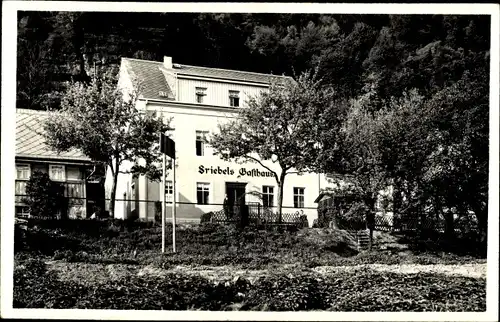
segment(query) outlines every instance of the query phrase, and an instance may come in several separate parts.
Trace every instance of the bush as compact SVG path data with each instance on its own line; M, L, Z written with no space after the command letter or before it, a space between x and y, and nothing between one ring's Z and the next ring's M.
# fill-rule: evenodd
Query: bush
M343 229L347 229L358 230L366 229L366 219L370 211L364 203L360 202L355 202L349 209L346 213L337 213L335 217L339 228Z
M210 223L211 221L211 217L212 219L213 212L207 212L209 213L205 213L201 215L200 219L200 223Z
M30 207L30 215L35 216L55 216L59 214L66 216L67 207L66 203L67 201L64 195L64 186L51 180L48 174L38 171L34 171L26 185L26 192L27 196L23 201Z
M307 217L307 215L301 215L298 220L299 222L299 224L297 228L305 228L309 227L309 223Z
M396 264L402 261L414 261L413 255L402 257L389 251L386 259L381 251L369 253L369 258L362 254L358 255L356 242L350 234L342 230L326 228L305 228L298 231L283 231L261 230L251 227L240 230L233 225L227 226L211 223L177 229L177 254L159 255L161 247L161 227L149 222L130 222L115 220L28 220L28 229L21 229L16 224L15 237L15 249L16 255L23 253L48 256L63 260L100 263L132 263L151 264L161 267L169 267L173 265L237 265L243 267L261 268L278 263L285 264L298 264L310 267L325 265L352 265L364 263L382 263L389 261ZM172 225L166 224L167 251L171 246ZM432 255L435 261L450 262L438 256ZM439 249L437 244L433 250L437 254Z

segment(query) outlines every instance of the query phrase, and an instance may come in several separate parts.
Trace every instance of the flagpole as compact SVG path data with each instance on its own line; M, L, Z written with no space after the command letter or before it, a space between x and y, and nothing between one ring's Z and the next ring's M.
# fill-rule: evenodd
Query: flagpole
M173 159L172 157L173 169L173 193L172 214L172 226L173 230L172 231L173 247L173 251L175 254L176 250L176 189L176 162L175 153Z

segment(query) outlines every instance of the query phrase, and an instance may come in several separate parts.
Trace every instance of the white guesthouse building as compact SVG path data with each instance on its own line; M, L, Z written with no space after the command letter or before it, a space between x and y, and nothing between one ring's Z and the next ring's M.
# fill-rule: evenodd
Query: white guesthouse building
M164 61L160 62L122 58L120 70L120 87L132 86L132 79L140 80L143 91L137 103L138 110L154 111L166 118L171 118L172 133L170 137L176 142L176 171L177 217L179 221L197 221L203 213L221 210L225 195L234 200L244 195L245 203L257 203L268 206L276 206L278 189L275 180L266 169L255 163L238 164L234 162L227 162L214 155L211 147L204 142L204 137L218 130L218 124L235 117L237 109L244 108L248 97L258 95L260 91L267 90L272 76L265 74L174 64L171 57L164 57ZM118 178L115 209L115 217L125 219L133 214L141 219L154 220L161 191L161 183L150 181L144 176L134 179L128 174L121 174ZM329 185L327 178L323 175L312 173L305 173L301 175L293 174L288 175L285 181L283 201L283 213L302 211L307 215L310 226L317 215L315 200L322 189ZM172 171L168 171L166 182L166 201L172 200ZM170 218L172 204L167 205L167 219ZM265 164L278 171L276 165L269 161ZM109 198L110 179L106 184ZM262 194L258 198L255 193Z

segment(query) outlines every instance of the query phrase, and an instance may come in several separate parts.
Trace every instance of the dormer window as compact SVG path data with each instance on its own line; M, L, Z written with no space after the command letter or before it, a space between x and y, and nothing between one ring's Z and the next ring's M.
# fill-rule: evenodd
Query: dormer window
M206 93L207 88L200 87L196 87L196 102L202 104L204 100L204 96L208 95Z
M233 107L239 107L239 99L240 101L239 95L239 91L230 90L229 92L229 96L230 106Z

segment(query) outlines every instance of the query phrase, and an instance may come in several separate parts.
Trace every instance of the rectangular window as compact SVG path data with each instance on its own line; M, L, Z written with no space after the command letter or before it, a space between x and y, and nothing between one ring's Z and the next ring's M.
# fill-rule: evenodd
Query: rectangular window
M202 104L204 102L204 98L207 94L206 93L207 88L197 87L196 88L196 102Z
M84 193L83 184L81 183L67 183L66 186L66 196L70 198L84 198Z
M17 206L17 204L21 204L23 203L23 199L27 197L26 191L26 187L27 181L20 180L16 180L15 183L15 202Z
M208 131L196 131L196 155L199 156L203 156L204 154L204 149L207 139Z
M209 203L209 184L207 183L197 183L197 204L205 204L205 205Z
M26 187L27 181L24 181L16 180L15 185L15 194L20 196L25 195L26 195Z
M65 196L68 197L68 201L70 205L82 205L85 203L84 186L82 183L66 183L65 186Z
M239 107L239 99L240 101L239 95L239 91L235 91L231 90L229 92L229 96L230 106L233 107Z
M15 193L15 203L17 204L22 203L23 198L27 197L26 196L26 186L27 182L30 178L31 172L31 168L29 164L16 164L16 170Z
M172 203L173 201L173 182L171 181L166 181L165 184L165 199L166 203Z
M15 206L15 211L16 215L25 216L29 215L29 207L27 206Z
M263 186L262 191L263 189L263 206L266 207L273 207L274 205L274 187L272 186Z
M304 206L304 188L302 188L294 187L293 190L294 208L303 208Z
M16 179L21 180L29 180L31 172L30 165L26 164L16 164Z
M66 179L65 170L65 166L63 165L49 165L49 176L51 180L58 181L65 181Z

